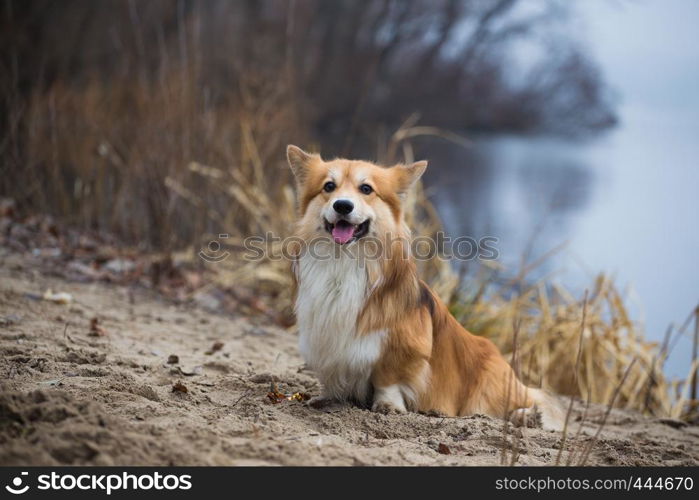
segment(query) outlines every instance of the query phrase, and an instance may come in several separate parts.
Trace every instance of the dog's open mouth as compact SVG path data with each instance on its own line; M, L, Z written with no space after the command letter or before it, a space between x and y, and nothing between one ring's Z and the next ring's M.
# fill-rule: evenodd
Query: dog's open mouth
M357 240L368 233L369 225L369 219L357 225L351 223L343 219L339 219L335 224L333 224L325 220L325 228L332 236L334 241L339 244L345 244L353 240Z

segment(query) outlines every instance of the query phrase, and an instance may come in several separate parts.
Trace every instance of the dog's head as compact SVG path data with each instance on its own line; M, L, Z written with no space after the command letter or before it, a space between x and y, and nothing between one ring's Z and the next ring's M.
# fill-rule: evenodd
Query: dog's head
M286 148L288 161L297 181L301 217L300 232L306 238L327 236L337 244L343 245L358 241L368 235L381 238L387 235L403 235L403 202L407 191L420 177L428 166L425 160L406 165L401 164L391 167L384 167L363 161L339 159L324 162L319 155L307 153L295 146L291 145Z

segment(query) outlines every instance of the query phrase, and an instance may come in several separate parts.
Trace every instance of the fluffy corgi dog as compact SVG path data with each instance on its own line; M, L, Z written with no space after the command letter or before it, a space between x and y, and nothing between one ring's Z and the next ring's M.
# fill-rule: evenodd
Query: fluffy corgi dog
M425 172L427 161L384 167L367 162L339 159L328 161L290 145L287 149L287 158L297 182L300 215L295 234L299 245L292 266L296 286L295 310L299 329L301 354L322 383L322 394L311 401L311 405L320 406L333 400L352 401L380 412L432 411L451 416L460 416L478 413L509 419L517 425L542 425L546 428L560 428L562 420L556 400L539 390L525 387L491 341L471 334L460 325L442 302L417 275L415 262L410 254L409 230L404 220L403 203L406 192Z

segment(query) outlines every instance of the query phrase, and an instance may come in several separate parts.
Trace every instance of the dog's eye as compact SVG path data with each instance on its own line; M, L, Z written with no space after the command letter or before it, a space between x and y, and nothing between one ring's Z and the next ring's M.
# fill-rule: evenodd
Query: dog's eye
M330 181L325 183L323 188L325 192L331 192L335 190L336 186L336 185L334 182Z
M372 193L373 192L373 188L369 185L367 184L363 184L359 186L359 189L363 194L368 195Z

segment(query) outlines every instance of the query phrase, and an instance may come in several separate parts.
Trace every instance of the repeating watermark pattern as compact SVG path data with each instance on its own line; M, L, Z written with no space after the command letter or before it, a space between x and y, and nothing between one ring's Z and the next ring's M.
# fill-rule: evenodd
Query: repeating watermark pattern
M309 240L294 236L283 238L270 232L263 236L250 236L243 241L243 258L248 261L263 261L294 260L300 256L307 254L316 260L330 260L346 258L370 261L398 258L404 259L412 258L418 261L428 261L433 259L465 261L480 260L497 260L500 254L498 249L499 239L493 236L486 236L479 238L464 236L453 238L442 232L436 233L434 237L423 236L409 239L402 236L388 235L382 238L366 236L357 241L342 245L336 244L326 236L319 236ZM214 263L222 262L231 256L231 252L224 250L221 240L229 238L229 234L219 234L218 239L211 240L198 253L199 257L207 262Z

